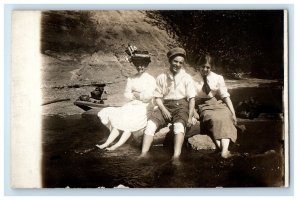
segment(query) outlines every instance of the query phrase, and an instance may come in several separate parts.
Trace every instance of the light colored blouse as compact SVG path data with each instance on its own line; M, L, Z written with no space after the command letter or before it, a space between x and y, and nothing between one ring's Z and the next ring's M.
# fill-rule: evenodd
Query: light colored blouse
M168 100L178 100L182 99L187 98L187 99L194 98L196 94L194 87L194 82L192 78L189 74L186 73L184 69L181 69L175 76L170 72L169 71L162 74L157 77L156 82L156 88L154 92L154 97L159 97Z
M207 94L203 91L202 90L203 84L204 86L204 81L202 76L195 78L194 76L196 90L198 99L199 98L211 98L217 96L215 95L219 95L222 99L226 97L229 97L230 95L228 92L223 76L217 74L213 72L210 72L207 76L207 80L208 84L210 87L211 91Z
M132 77L127 79L127 84L126 84L124 96L128 99L132 101L136 101L137 104L138 102L139 101L145 103L146 103L150 102L153 97L153 93L155 89L156 85L155 79L150 75L148 73L144 72L141 76L136 75ZM140 100L137 100L133 94L133 92L139 92L140 94Z

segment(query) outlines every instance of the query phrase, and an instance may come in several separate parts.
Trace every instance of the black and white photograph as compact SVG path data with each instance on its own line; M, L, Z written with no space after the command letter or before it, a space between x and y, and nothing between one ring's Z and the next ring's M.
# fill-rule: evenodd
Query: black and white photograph
M20 110L19 102L23 101L22 82L13 74L21 69L12 67L12 95L14 99L12 111L12 124L19 128L13 129L12 141L11 186L17 188L94 188L247 188L251 187L282 188L289 186L289 150L288 87L287 83L288 61L287 43L288 39L288 11L283 9L189 10L152 10L67 10L13 11L12 22L12 30L13 40L28 28L17 25L27 16L39 16L37 35L31 35L38 43L38 53L34 54L39 63L35 72L40 73L39 80L35 85L39 90L38 113L38 126L32 125L31 130L38 128L40 140L38 153L40 165L36 170L40 177L38 185L32 185L30 178L18 182L18 159L28 159L21 156L23 147L31 147L16 136L24 133L17 114L27 115L30 110ZM13 65L18 56L13 53ZM30 107L35 102L27 102Z

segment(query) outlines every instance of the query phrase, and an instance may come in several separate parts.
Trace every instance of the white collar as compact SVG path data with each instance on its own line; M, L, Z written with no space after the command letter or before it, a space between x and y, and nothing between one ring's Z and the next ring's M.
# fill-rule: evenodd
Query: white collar
M182 67L179 72L174 76L172 72L171 73L169 69L167 73L167 74L170 79L173 80L174 78L181 77L184 73L185 75L185 71Z

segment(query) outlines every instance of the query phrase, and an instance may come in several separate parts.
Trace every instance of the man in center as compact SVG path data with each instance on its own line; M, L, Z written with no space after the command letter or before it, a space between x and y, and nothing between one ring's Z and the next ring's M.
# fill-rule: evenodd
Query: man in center
M159 75L156 80L156 88L154 94L155 101L158 107L151 115L148 120L144 135L142 149L141 157L145 157L149 150L153 141L154 134L158 128L165 126L169 123L172 123L174 128L174 150L173 159L178 159L181 153L182 145L184 140L184 136L186 128L191 126L195 103L195 92L193 80L191 76L184 71L183 67L185 62L186 54L184 49L177 47L170 50L167 55L170 65L169 70Z

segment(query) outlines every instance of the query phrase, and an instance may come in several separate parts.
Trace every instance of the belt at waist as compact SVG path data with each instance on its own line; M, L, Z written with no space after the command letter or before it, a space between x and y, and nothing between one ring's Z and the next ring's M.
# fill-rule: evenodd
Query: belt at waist
M183 102L181 101L187 102L187 99L184 98L184 99L175 100L171 99L164 99L163 101L167 103L168 103L171 102L169 103L174 102Z
M218 100L214 97L210 98L200 98L196 100L196 104L203 104L207 101L212 100L212 101L216 101Z

